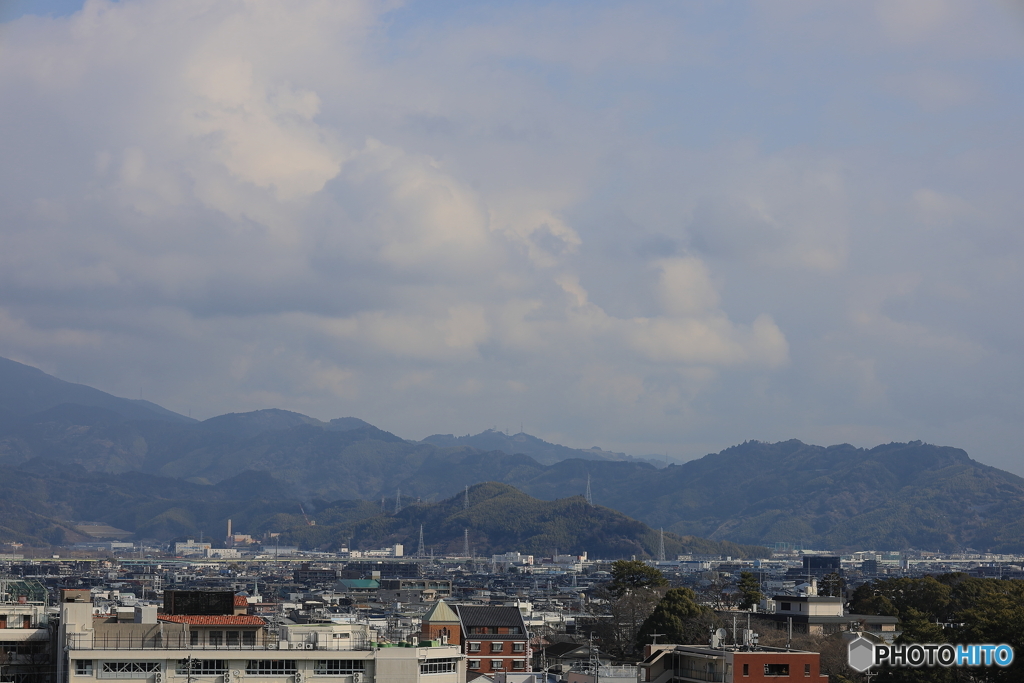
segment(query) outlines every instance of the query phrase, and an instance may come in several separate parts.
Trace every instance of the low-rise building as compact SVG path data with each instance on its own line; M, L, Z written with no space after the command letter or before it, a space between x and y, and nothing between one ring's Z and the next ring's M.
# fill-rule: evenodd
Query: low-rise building
M421 623L421 637L431 639L437 638L444 642L459 646L467 658L467 681L483 675L491 675L501 672L531 672L531 654L529 640L521 610L513 606L449 605L440 599L423 617Z
M30 594L33 587L22 581L0 583L0 655L0 679L6 683L50 683L53 679L53 667L52 658L54 650L49 627L49 618L44 601L32 601L27 598L40 596ZM25 591L18 591L18 585L25 587Z
M776 682L781 678L795 678L819 680L827 679L828 675L820 673L820 657L819 653L780 648L759 647L749 648L716 648L694 645L660 645L646 646L644 661L640 663L640 683L689 683L704 682L737 683Z
M62 595L60 636L65 649L60 675L69 683L90 683L108 679L134 679L151 683L464 683L466 679L465 658L457 646L428 643L423 645L379 643L366 625L310 624L284 626L279 634L268 633L264 620L250 615L167 615L142 607L135 608L133 621L93 617L91 603L69 590Z

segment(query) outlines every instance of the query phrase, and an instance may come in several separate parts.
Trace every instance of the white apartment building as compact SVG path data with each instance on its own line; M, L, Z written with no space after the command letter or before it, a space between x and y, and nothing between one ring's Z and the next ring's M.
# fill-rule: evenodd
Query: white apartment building
M90 683L113 679L133 679L141 683L466 683L466 661L457 646L402 646L377 642L376 633L365 624L311 624L282 626L278 635L268 633L262 619L249 615L162 615L151 607L137 607L131 622L113 617L94 619L86 591L66 591L62 594L60 639L67 651L57 683Z
M44 602L31 602L26 599L11 598L0 583L0 681L7 683L37 683L51 680L51 640L48 625L49 617Z

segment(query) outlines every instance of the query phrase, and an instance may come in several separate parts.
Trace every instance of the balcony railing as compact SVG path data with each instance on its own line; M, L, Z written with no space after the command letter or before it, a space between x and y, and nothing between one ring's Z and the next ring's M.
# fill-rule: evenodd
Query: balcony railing
M282 640L271 634L262 635L254 641L248 642L242 640L219 644L212 644L201 640L193 643L190 634L178 633L159 635L144 635L109 633L102 634L86 633L68 633L67 647L71 650L181 650L204 651L257 651L280 650L313 650L325 652L332 652L373 649L373 642L363 638L350 638L340 642L294 642Z

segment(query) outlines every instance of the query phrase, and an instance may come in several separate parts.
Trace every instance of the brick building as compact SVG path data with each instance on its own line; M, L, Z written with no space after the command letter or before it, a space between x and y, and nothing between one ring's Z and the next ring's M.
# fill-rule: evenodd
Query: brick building
M523 673L531 671L530 662L531 654L526 626L521 611L516 607L505 607L462 605L450 605L439 599L437 604L423 617L420 636L427 640L436 640L453 645L458 645L467 658L467 681L484 674L491 675L502 672Z
M820 672L820 657L819 653L779 648L762 647L754 649L722 648L688 645L647 645L645 652L646 658L640 665L640 683L683 683L710 681L725 683L736 683L777 682L781 679L796 679L819 680L829 678Z

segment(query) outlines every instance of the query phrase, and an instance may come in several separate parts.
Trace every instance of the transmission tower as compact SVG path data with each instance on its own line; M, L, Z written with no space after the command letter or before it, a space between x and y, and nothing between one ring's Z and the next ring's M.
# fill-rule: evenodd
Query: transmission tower
M658 556L658 560L662 562L666 560L665 546L664 539L664 532L663 527L660 531L660 538Z
M395 514L398 514L401 510L401 493L400 488L396 491L395 511L394 509Z
M470 552L469 550L469 546L468 527L464 531L463 557L469 557Z
M424 545L423 526L421 523L419 531L419 540L417 552L417 556L422 558L424 555Z
M464 510L468 510L469 506L469 487L468 484L465 488L464 509Z
M381 513L382 515L386 513L386 502L385 504L386 499L383 495L381 501Z
M588 473L586 492L585 496L588 504L592 507L594 506L591 488L591 478Z

